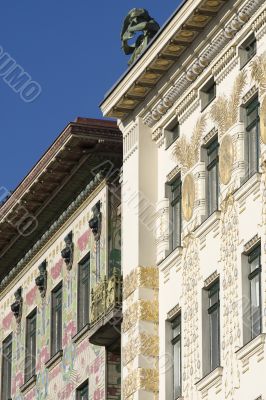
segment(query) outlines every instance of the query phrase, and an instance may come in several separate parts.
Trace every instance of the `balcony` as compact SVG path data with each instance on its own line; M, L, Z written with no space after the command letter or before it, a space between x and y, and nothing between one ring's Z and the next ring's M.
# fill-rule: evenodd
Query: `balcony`
M113 275L109 279L106 277L94 287L91 292L90 326L89 339L92 344L101 346L105 346L110 349L115 348L120 341L121 330L122 314L122 277L119 270L115 270Z

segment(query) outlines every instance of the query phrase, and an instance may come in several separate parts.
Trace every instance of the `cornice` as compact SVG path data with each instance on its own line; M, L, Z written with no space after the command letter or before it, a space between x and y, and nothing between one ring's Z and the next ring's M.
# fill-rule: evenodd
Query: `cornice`
M143 118L144 123L150 127L153 127L172 106L178 100L183 97L182 95L189 87L208 67L225 46L233 40L235 36L246 24L258 9L265 3L264 0L249 0L243 7L231 17L230 21L223 26L221 26L220 32L197 58L192 61L190 66L179 78L173 85L171 88ZM225 68L227 62L235 57L234 51L234 45L224 56L224 59L219 60L215 67L214 73ZM262 25L261 19L264 19L261 13L254 23L255 24L258 19ZM184 100L182 99L179 103L178 108Z
M23 269L32 259L43 247L57 231L81 205L97 188L103 182L104 178L104 172L99 172L95 177L69 206L60 216L50 227L45 233L35 244L29 251L9 273L5 277L0 284L0 292L2 292L7 286Z

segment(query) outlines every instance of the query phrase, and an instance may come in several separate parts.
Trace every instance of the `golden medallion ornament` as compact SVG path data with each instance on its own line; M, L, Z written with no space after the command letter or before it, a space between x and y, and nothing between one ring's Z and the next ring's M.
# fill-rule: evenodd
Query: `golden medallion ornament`
M262 101L261 105L260 118L260 130L261 138L263 143L266 144L266 96L265 96Z
M192 218L194 206L195 198L195 186L194 179L192 174L187 174L189 175L186 175L183 183L182 192L182 208L184 217L186 221L188 221Z
M221 145L220 143L219 158L219 174L222 184L226 185L230 182L232 174L234 159L234 153L233 142L231 136L227 135L222 139Z

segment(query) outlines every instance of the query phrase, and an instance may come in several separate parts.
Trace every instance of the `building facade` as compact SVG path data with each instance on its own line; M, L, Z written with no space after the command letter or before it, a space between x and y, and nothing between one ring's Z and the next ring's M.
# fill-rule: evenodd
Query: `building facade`
M185 399L253 400L266 398L264 372L266 368L266 277L265 260L266 238L265 234L266 130L266 3L262 0L186 0L144 52L107 96L101 106L104 116L117 118L119 127L123 135L122 220L123 321L121 334L122 348L122 400Z
M76 122L70 123L12 195L1 187L1 199L8 195L0 209L1 218L0 225L1 260L0 309L1 321L0 338L2 345L1 360L1 400L82 399L119 399L121 386L120 365L120 338L118 329L122 287L121 268L121 217L119 176L122 158L122 136L115 123L82 118L78 118ZM106 324L111 318L117 318L106 328Z

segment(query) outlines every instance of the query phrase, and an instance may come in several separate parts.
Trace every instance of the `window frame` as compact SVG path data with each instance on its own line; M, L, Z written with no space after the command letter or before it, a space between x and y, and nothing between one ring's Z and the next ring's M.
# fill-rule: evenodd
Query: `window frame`
M239 47L239 52L238 50L240 61L240 70L244 68L249 62L257 53L257 40L253 32L251 35L249 35ZM249 53L248 47L255 43L255 45L252 53Z
M2 368L1 375L1 396L2 400L7 400L11 399L12 377L12 368L13 346L13 333L10 333L2 342L2 360L1 364ZM5 356L5 351L11 346L11 350L8 357ZM5 374L7 374L8 379L7 380Z
M204 85L200 90L201 110L202 113L215 99L217 94L217 85L215 79L214 81L214 77L211 77ZM213 94L210 98L210 92L213 88Z
M216 369L220 364L221 353L220 344L220 284L219 280L216 280L208 289L208 297L209 303L207 311L208 312L209 320L209 341L210 361L210 372ZM216 344L217 344L218 354L214 357L212 344L213 342L214 333L212 330L212 322L211 318L215 313L217 314L218 330L217 329L218 340ZM218 297L217 301L213 304L211 304L211 300L214 295L218 295ZM216 357L217 359L217 363L214 363L214 358Z
M248 103L243 106L244 112L244 118L245 132L244 145L245 149L244 151L247 168L245 173L244 182L251 178L253 175L259 171L260 144L260 102L257 93ZM252 150L252 144L256 148L256 152L254 156L255 164L257 165L253 166L251 164L251 159L250 155ZM256 118L250 122L248 120L249 116L257 109ZM255 126L255 130L256 129L255 133L256 137L255 138L255 142L251 140L250 133ZM249 109L252 105L254 104L253 108Z
M171 343L172 345L173 369L173 396L174 400L177 400L182 394L182 324L181 313L180 313L171 321L172 337ZM174 348L178 343L180 347L179 373L179 379L176 378L175 360L174 353ZM176 388L176 382L179 381L179 392L177 393L175 392ZM174 334L174 330L176 329L179 328L179 332L175 337Z
M51 355L52 357L57 354L61 349L62 351L62 344L63 322L63 281L62 281L58 283L58 285L52 290L51 295ZM61 304L60 321L60 329L56 329L55 327L59 326L55 323L56 321L56 315L57 313L53 310L55 309L54 302L56 294L60 291L61 293ZM60 312L60 307L59 310Z
M181 175L179 174L167 184L167 196L169 200L169 254L177 248L181 246L182 224L182 184ZM179 205L178 218L178 222L175 216L175 211L178 204ZM176 189L178 191L177 196L174 195ZM174 243L175 239L175 235L174 231L176 231L176 243Z
M165 150L167 150L180 136L180 125L178 120L175 116L175 118L170 121L170 122L164 130L165 142Z
M84 400L82 396L84 396L84 393L83 395L82 390L87 390L87 399L89 399L89 381L88 379L80 385L76 390L76 400Z
M219 179L219 145L218 138L216 135L205 147L206 161L205 159L206 165L206 198L207 202L206 207L207 217L211 216L213 213L219 209L220 182ZM213 190L209 190L212 188L211 177L210 172L214 169L212 168L216 168L215 181L215 194L216 198L214 203L210 196ZM216 152L215 158L211 159L211 155Z
M77 323L78 331L80 331L89 323L90 317L89 319L90 309L90 252L88 252L88 253L78 264L78 283L77 304ZM87 281L87 293L85 296L87 295L87 307L84 307L84 293L81 299L81 293L82 289L81 288L82 282L85 279L81 277L82 270L83 268L87 268L87 273L85 285ZM87 308L87 319L86 321L84 316L85 312L84 308ZM82 315L82 321L81 318L81 313Z
M248 273L249 287L249 297L250 311L249 309L250 317L250 336L251 340L252 340L260 334L262 333L262 279L261 250L261 245L257 245L256 248L251 251L248 255L248 265L249 269ZM260 318L259 323L260 327L259 328L259 332L256 334L254 334L253 316L252 313L252 282L258 275L259 277L259 302ZM259 266L255 270L251 271L251 265L253 261L257 259L258 258L259 260Z
M37 306L26 318L26 329L25 350L25 367L24 372L25 382L26 382L36 374L36 366L37 344ZM33 335L31 335L30 327L28 326L32 323L32 319L33 319L35 326L35 330L33 331ZM31 342L32 341L29 342L30 337L32 340L32 336L35 337L34 343L35 342L34 346L35 350L33 355L32 349ZM28 366L28 357L30 357L30 362L31 364L29 368ZM30 353L29 350L29 346L30 348Z

